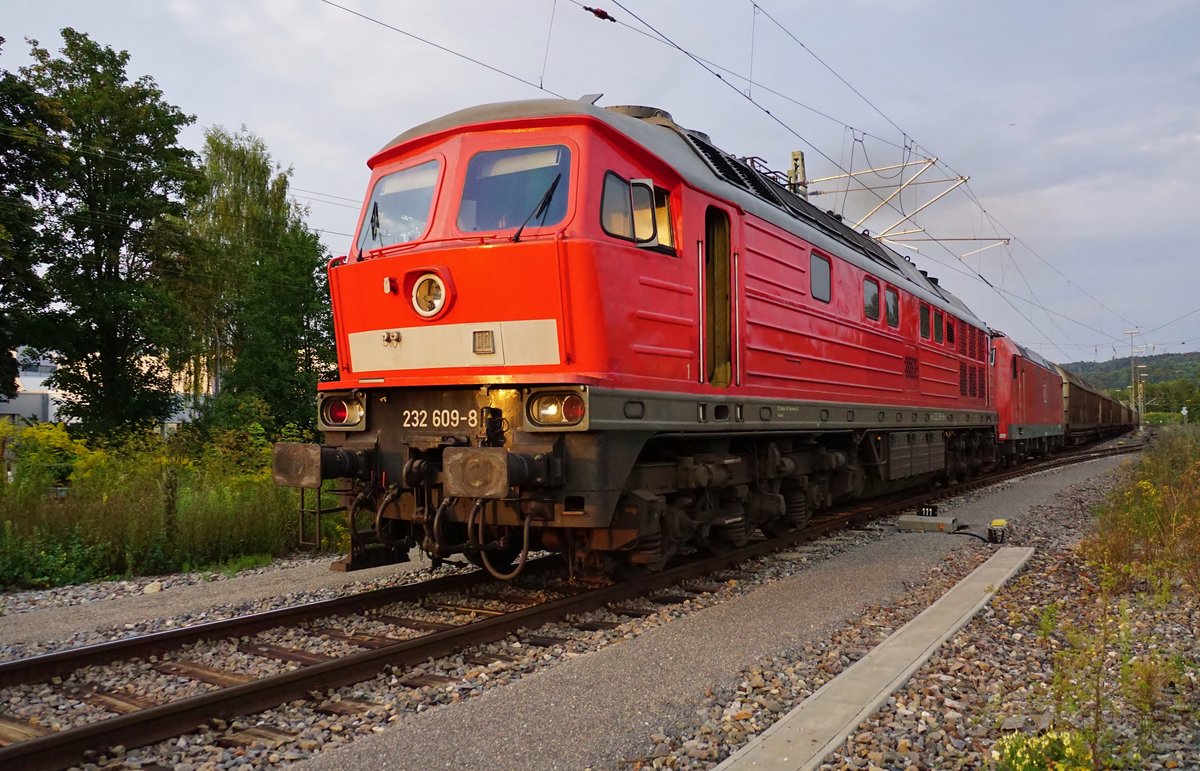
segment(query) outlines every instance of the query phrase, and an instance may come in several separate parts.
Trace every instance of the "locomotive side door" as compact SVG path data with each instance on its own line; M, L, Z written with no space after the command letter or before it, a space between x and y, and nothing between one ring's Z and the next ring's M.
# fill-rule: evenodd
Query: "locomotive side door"
M701 327L699 346L700 358L699 381L708 383L717 388L726 388L735 381L737 325L736 255L730 216L726 210L711 205L706 208L704 239L699 243L698 274Z
M1014 382L1013 417L1015 423L1023 426L1026 422L1026 388L1024 368L1020 367L1020 360L1015 353L1012 360L1012 371Z

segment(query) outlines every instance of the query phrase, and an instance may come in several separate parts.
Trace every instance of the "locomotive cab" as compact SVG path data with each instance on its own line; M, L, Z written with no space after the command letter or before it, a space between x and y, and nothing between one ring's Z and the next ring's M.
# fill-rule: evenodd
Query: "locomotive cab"
M609 338L620 325L603 299L614 276L623 281L620 252L654 249L660 257L674 249L674 227L668 189L616 155L611 141L584 116L567 114L530 121L491 120L421 127L400 136L370 161L372 174L351 253L328 265L340 377L319 387L318 426L326 434L326 446L287 444L276 447L275 474L278 483L313 488L326 479L344 479L341 496L351 520L352 548L346 568L403 560L414 543L439 559L458 552L501 571L528 548L566 550L561 528L592 529L608 526L641 437L592 433L594 408L602 420L615 408L607 399L593 406L590 388L610 383L620 366L609 351ZM568 457L627 459L623 462L568 464Z

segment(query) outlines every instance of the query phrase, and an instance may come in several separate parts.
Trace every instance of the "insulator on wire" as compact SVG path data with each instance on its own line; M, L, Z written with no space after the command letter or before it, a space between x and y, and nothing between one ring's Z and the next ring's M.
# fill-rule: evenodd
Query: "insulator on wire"
M615 23L616 19L603 9L583 6L583 10L589 12L597 18L603 20L607 20Z

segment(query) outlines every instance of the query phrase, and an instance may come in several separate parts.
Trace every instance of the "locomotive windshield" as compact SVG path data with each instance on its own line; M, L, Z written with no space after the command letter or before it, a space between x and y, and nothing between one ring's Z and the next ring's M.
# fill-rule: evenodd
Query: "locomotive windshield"
M358 239L359 250L376 248L415 240L423 234L429 221L431 205L440 170L440 161L433 160L384 176L375 184Z
M458 220L459 229L466 232L519 228L529 217L528 227L538 227L557 224L565 217L569 189L570 151L564 145L547 146L480 152L473 156L468 165Z

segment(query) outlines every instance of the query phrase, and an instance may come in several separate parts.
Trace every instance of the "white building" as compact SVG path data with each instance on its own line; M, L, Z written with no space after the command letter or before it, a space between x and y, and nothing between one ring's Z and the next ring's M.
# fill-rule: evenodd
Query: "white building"
M40 422L56 422L58 418L58 392L47 386L45 380L54 372L54 366L47 361L29 362L21 361L22 366L18 379L19 392L13 400L0 399L0 419L12 423L22 419Z

